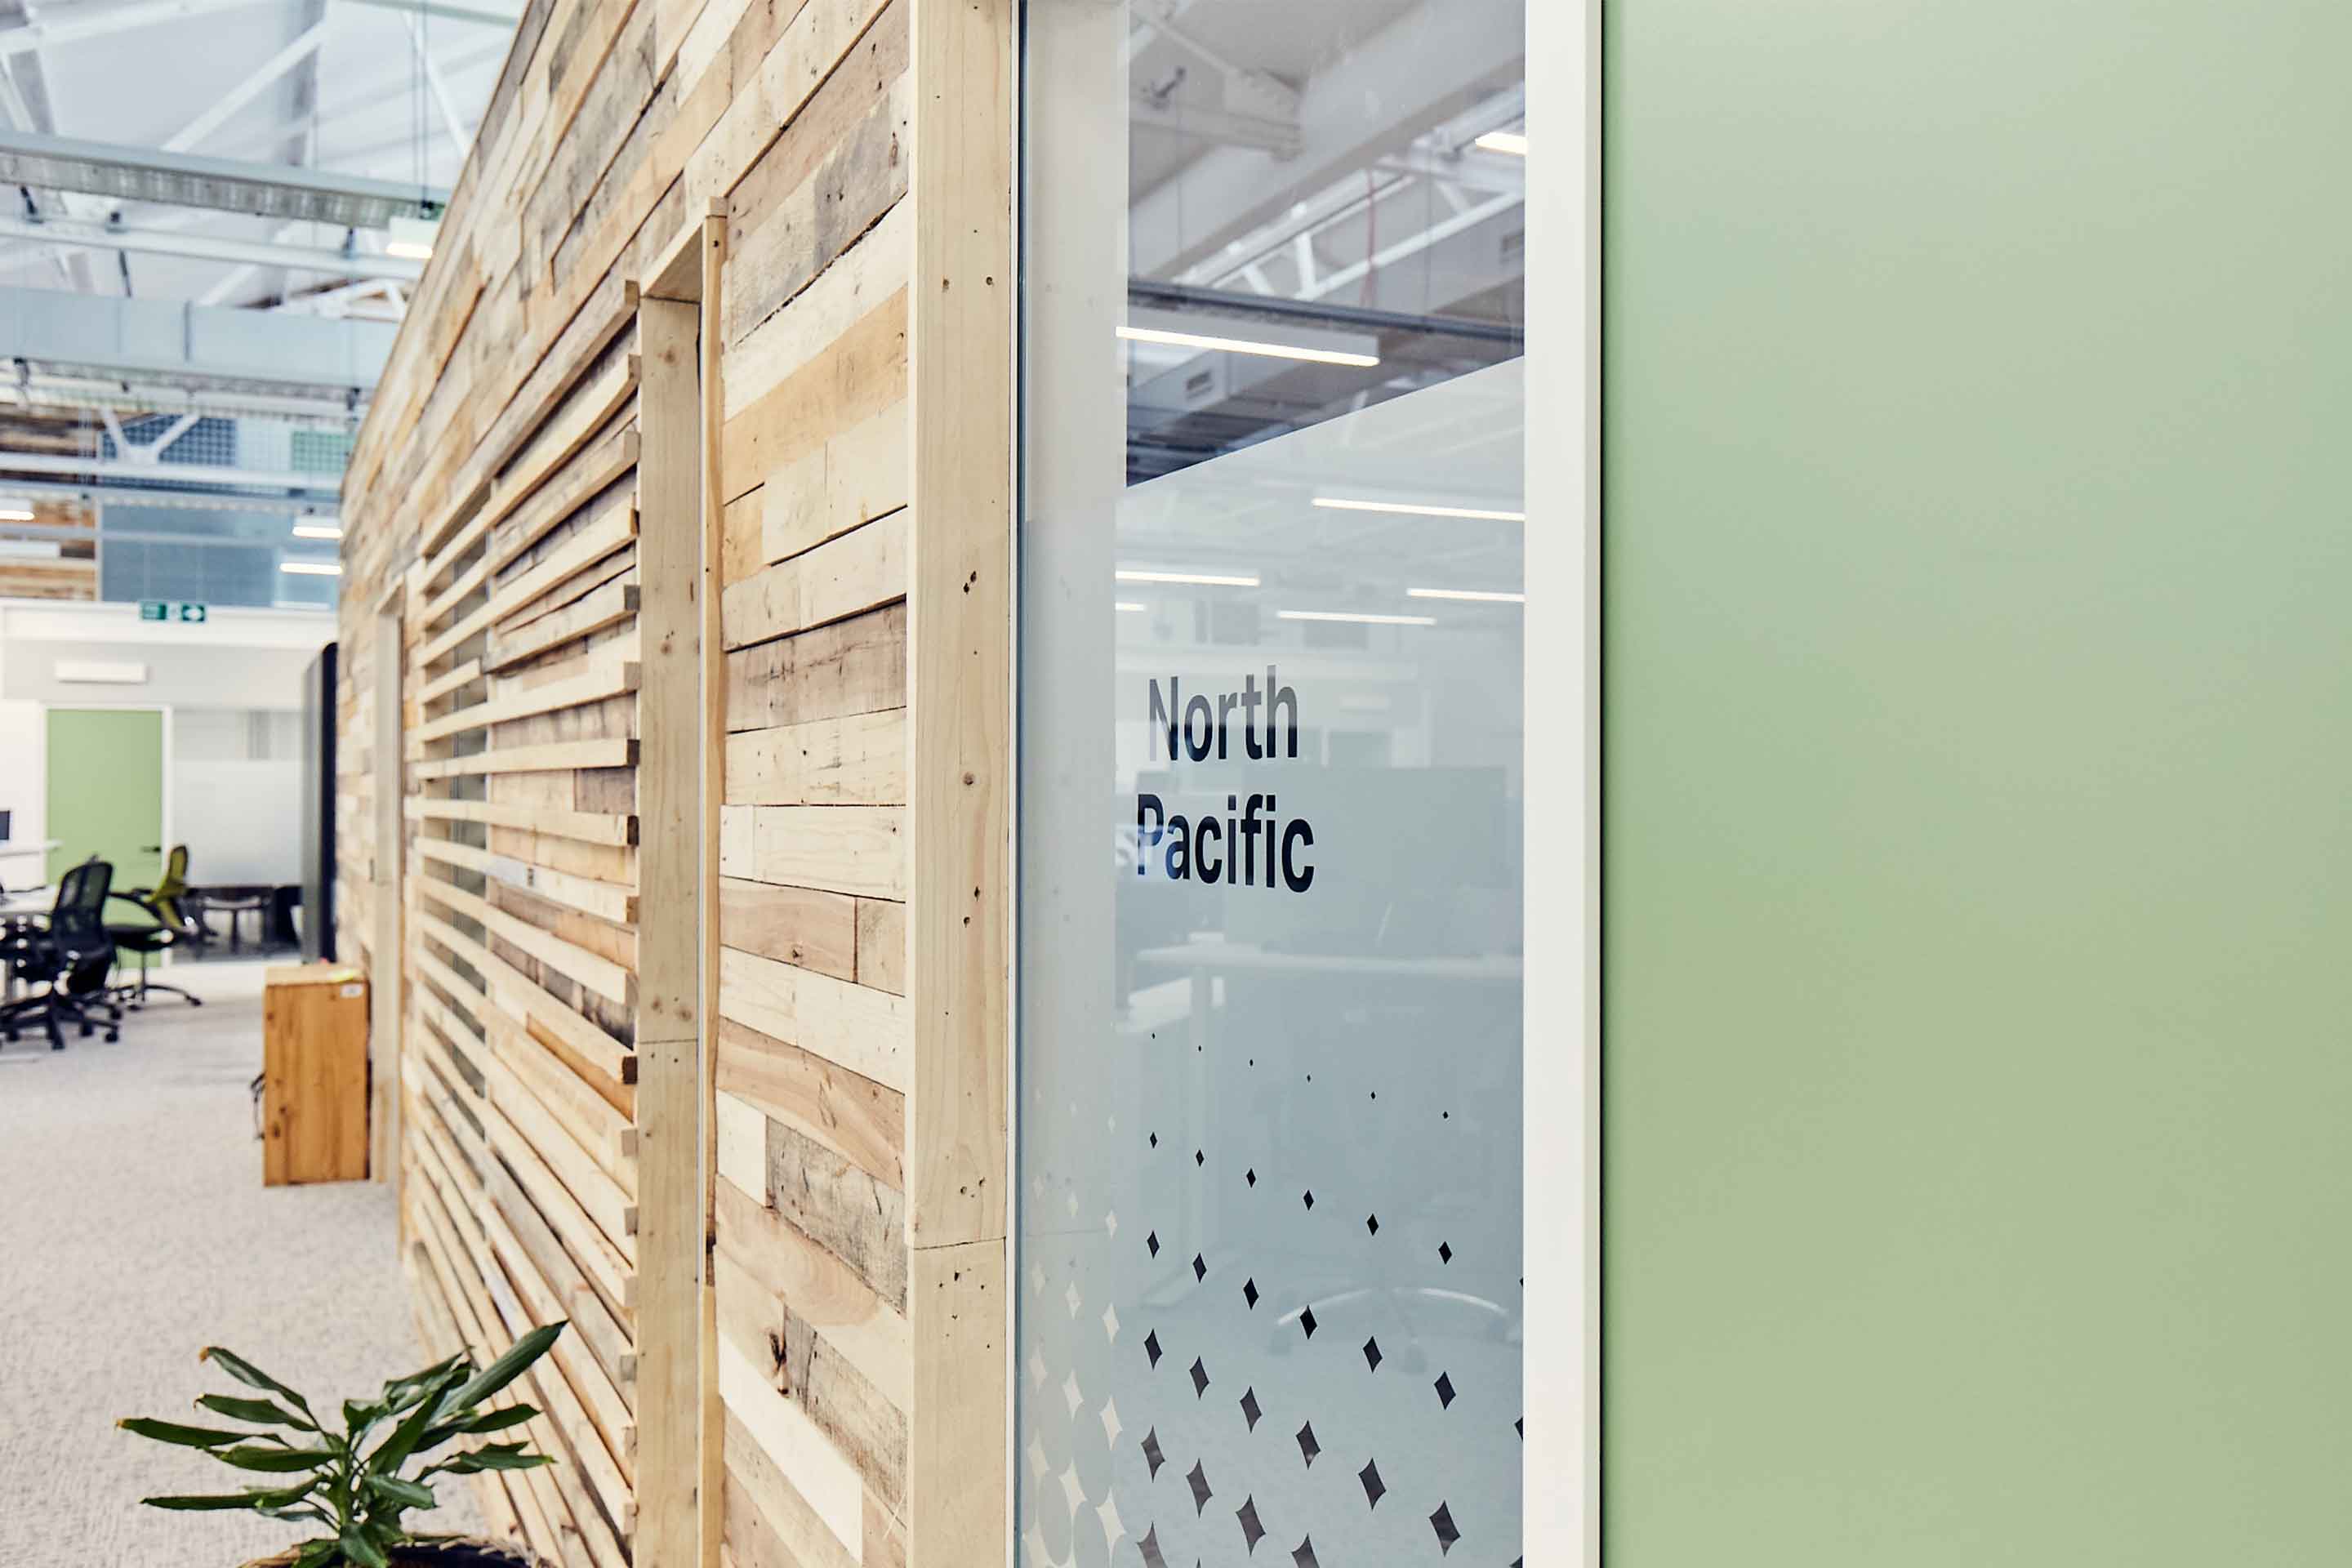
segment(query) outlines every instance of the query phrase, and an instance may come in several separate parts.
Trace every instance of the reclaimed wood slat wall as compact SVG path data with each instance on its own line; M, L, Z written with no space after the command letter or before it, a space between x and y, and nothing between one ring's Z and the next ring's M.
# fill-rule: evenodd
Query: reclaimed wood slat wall
M31 502L32 521L46 532L34 548L45 549L55 543L56 554L0 554L0 598L80 601L96 600L99 590L99 571L96 557L96 511L94 506L79 500L59 500L44 497ZM59 528L89 531L88 539L46 533Z
M345 491L344 956L395 942L407 991L399 1055L404 1243L425 1338L489 1349L558 1312L575 1327L525 1394L546 1413L533 1433L567 1463L487 1486L492 1518L567 1568L994 1562L1003 1551L1005 984L1009 875L1012 7L1007 0L532 0L353 458ZM361 918L377 855L404 873L398 938ZM384 659L404 675L395 743L368 743ZM691 1298L678 1279L677 1187L692 1187ZM689 1552L667 1500L684 1492L700 1529ZM675 1423L690 1404L699 1454Z

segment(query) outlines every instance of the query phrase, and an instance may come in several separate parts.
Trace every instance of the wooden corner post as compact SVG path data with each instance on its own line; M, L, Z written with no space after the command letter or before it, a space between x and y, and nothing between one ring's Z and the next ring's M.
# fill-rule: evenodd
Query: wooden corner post
M914 254L909 288L909 369L912 425L909 600L909 984L915 1034L907 1136L913 1392L907 1454L910 1568L961 1568L1006 1561L1009 1337L1007 1152L1013 838L1015 38L1015 0L912 0Z
M648 296L640 298L639 624L642 665L638 707L639 921L635 1020L638 1191L636 1362L636 1564L680 1568L701 1562L702 1320L705 1187L702 1148L703 655L703 398L699 368L700 309L693 301Z

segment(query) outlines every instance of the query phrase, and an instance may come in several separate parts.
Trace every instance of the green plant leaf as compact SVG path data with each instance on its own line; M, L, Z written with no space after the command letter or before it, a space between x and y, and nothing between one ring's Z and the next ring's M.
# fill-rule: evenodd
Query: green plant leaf
M551 1348L568 1323L562 1321L532 1330L519 1339L512 1347L480 1372L451 1398L447 1405L453 1412L468 1412L484 1399L506 1386Z
M333 1449L293 1449L279 1447L236 1447L212 1450L212 1457L237 1468L261 1472L289 1473L316 1469L332 1463L341 1457Z
M220 1394L204 1394L194 1401L198 1406L221 1415L258 1425L286 1426L312 1431L319 1430L313 1421L289 1412L271 1400L245 1398Z
M541 1413L536 1406L519 1405L496 1410L478 1412L429 1429L416 1449L417 1453L428 1452L460 1436L482 1434L509 1429L537 1418Z
M363 1487L372 1494L406 1508L431 1510L437 1506L437 1497L431 1488L421 1483L388 1475L371 1473L364 1478Z
M426 1430L446 1407L448 1388L465 1374L466 1368L461 1364L446 1370L426 1384L415 1406L377 1449L367 1457L367 1469L379 1474L395 1474L415 1451Z
M339 1540L313 1540L301 1544L290 1568L326 1568L341 1554L341 1547Z
M339 1545L344 1556L362 1568L389 1568L389 1559L362 1528L355 1526L344 1528L339 1538Z
M208 1449L249 1441L255 1435L248 1433L198 1427L146 1417L134 1417L118 1421L117 1427L153 1440L177 1446Z
M142 1505L166 1510L184 1511L216 1511L240 1510L261 1511L263 1505L253 1494L231 1495L196 1495L148 1497L142 1500Z
M200 1360L215 1363L233 1378L250 1386L278 1394L287 1399L306 1415L311 1414L308 1401L299 1393L229 1351L217 1346L205 1348L200 1354Z
M436 1363L385 1384L383 1390L383 1404L389 1413L407 1410L430 1384L462 1363L471 1364L467 1352L462 1352Z
M494 1447L460 1455L434 1468L457 1474L469 1474L488 1470L520 1470L553 1464L553 1460L547 1456L522 1452L520 1445Z

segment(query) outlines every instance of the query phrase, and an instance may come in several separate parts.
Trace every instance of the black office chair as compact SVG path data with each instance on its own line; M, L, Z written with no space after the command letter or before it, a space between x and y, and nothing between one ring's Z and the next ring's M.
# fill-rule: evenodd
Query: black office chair
M0 1007L0 1039L13 1043L29 1023L43 1026L54 1050L64 1048L63 1025L74 1024L85 1038L102 1026L109 1042L118 1040L121 1008L108 1000L108 983L114 961L114 948L102 919L112 873L110 864L93 858L71 868L58 881L56 901L42 925L18 930L5 941L5 961L24 980L42 989Z
M136 955L138 980L113 987L110 999L133 1009L143 1005L154 993L178 995L193 1006L202 1005L202 999L179 987L150 981L150 963L153 956L180 946L200 946L209 935L184 906L191 889L187 881L188 849L184 844L172 848L163 872L155 888L110 893L110 900L129 903L150 917L149 924L109 924L106 929L119 957Z

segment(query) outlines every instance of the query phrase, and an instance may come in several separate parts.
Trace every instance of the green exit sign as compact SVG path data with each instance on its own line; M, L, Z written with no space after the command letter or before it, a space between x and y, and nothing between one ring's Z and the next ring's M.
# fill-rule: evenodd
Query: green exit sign
M203 624L207 620L208 609L205 604L199 603L142 600L139 605L140 618L143 621L155 622L175 621L186 624Z

